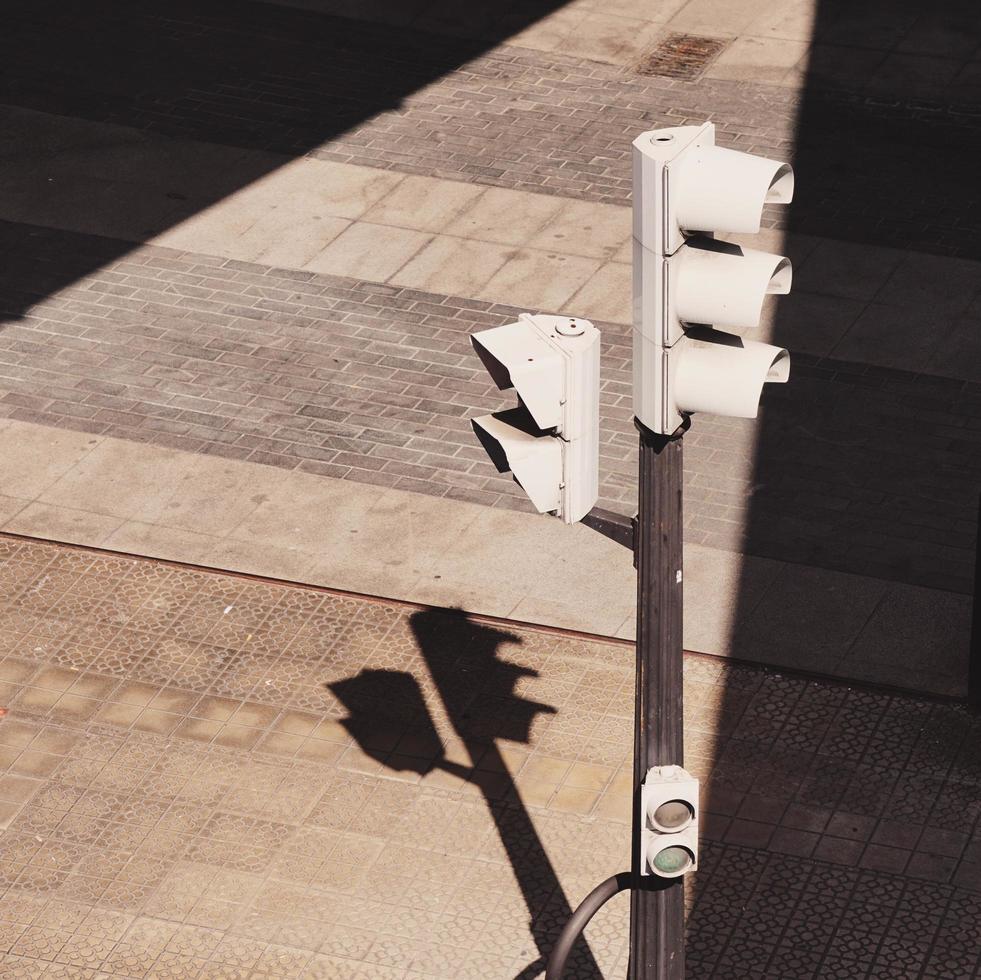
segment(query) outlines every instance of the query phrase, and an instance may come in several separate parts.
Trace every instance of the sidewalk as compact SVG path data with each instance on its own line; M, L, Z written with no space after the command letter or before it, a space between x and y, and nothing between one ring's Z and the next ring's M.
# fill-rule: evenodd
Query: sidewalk
M970 110L972 50L947 59L958 76L910 96L937 58L921 46L940 37L950 3L863 35L876 16L850 18L804 2L778 16L757 2L717 3L492 5L479 37L461 40L446 5L216 3L89 7L85 29L93 44L78 50L79 13L52 3L19 10L4 38L0 218L0 434L8 463L0 477L0 526L15 531L462 608L629 638L634 596L625 552L585 532L531 516L521 491L491 468L469 430L469 417L507 405L473 358L467 335L528 309L590 316L604 331L600 504L629 515L635 506L635 436L630 415L629 265L630 139L644 128L716 119L721 144L792 161L799 175L795 204L782 218L767 210L757 245L791 254L796 287L751 335L790 347L794 381L766 394L757 422L699 418L686 440L687 644L690 649L946 694L963 695L977 532L981 291L973 158L978 116ZM651 76L623 55L626 36L656 45L663 29L727 42L715 62ZM844 91L829 87L819 54L853 64ZM911 185L933 188L939 151L946 161L944 193L908 194Z
M553 0L453 3L436 0L231 0L66 4L41 0L10 12L0 50L0 632L0 976L52 980L506 980L537 977L560 927L590 887L628 865L635 579L626 550L589 531L531 513L520 489L486 462L467 420L508 403L475 362L467 336L526 309L591 317L603 331L601 504L629 516L636 503L636 436L630 417L630 141L642 130L714 119L722 145L793 162L797 200L745 244L791 255L796 283L751 335L791 348L792 383L767 393L757 422L699 418L685 441L685 648L685 687L686 765L702 779L701 864L688 891L688 974L691 978L977 978L981 943L981 726L950 699L964 695L981 477L981 231L977 160L981 36L967 3L841 5L753 0ZM594 919L575 967L582 980L625 974L627 903L622 896Z
M4 538L0 578L6 607L1 663L0 774L0 969L14 977L116 977L497 978L535 976L572 903L627 862L633 672L629 649L399 604L380 603ZM686 664L686 764L702 779L704 837L689 917L688 975L794 977L973 976L981 934L978 724L959 707L870 693L689 657ZM583 976L617 976L625 957L625 900L605 908L587 931L591 953L577 964Z
M166 449L151 445L0 419L0 453L17 477L0 500L0 528L6 531L446 607L626 639L634 637L636 580L629 551L582 526L567 526L545 517L404 490ZM972 605L968 596L706 547L688 540L685 549L685 649L922 691L964 697Z

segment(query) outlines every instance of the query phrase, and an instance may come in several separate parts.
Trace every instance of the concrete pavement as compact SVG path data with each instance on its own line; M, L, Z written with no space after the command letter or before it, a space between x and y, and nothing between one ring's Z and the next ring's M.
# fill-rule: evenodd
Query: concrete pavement
M232 460L224 460L82 433L62 432L15 421L0 421L0 454L22 474L11 495L0 498L5 531L423 603L631 640L635 625L635 574L628 551L580 525L569 527L536 515L490 509L471 503ZM969 598L942 591L738 554L688 543L685 552L685 648L946 695L964 696L971 607Z
M14 977L301 978L305 980L410 980L538 976L572 904L629 861L633 671L629 648L428 610L0 537L0 591L5 599L0 645L0 810L0 969ZM692 976L859 977L873 975L971 976L981 938L981 839L977 831L979 723L956 706L862 691L689 656L685 673L686 766L702 780L700 867L688 881L687 962ZM620 976L625 963L627 912L623 897L596 916L572 965L584 975Z
M220 4L211 9L173 8L167 45L147 44L157 24L152 8L92 9L100 45L121 43L148 88L114 85L103 97L107 59L88 49L70 84L51 85L46 60L73 49L72 12L49 10L42 53L31 12L21 11L10 32L1 158L5 317L0 339L9 466L1 487L8 526L289 577L336 576L362 592L402 591L520 617L626 636L631 628L625 555L582 531L527 516L520 490L494 473L471 440L467 418L503 404L469 355L466 334L527 308L589 315L604 328L602 503L630 513L634 500L634 435L629 420L628 141L639 128L716 117L723 144L793 159L800 172L798 203L754 242L795 259L796 287L753 335L789 346L795 356L795 385L767 396L759 423L700 419L686 442L690 647L946 692L963 691L979 481L975 467L980 253L969 221L976 181L954 165L940 206L931 195L909 197L903 184L929 165L937 138L955 147L973 140L973 116L924 110L894 84L895 105L836 95L822 73L801 68L864 23L803 4L777 17L758 4L584 4L544 10L536 28L491 12L493 42L462 39L443 8L401 6L402 27L387 30L394 7L382 3L343 10L373 23L253 3L229 31ZM279 506L290 513L314 499L369 540L390 542L411 513L413 535L394 561L381 565L371 550L324 540L334 524L310 503L297 556L295 534L269 509L243 513L242 486L293 486ZM725 50L711 64L643 75L636 48L661 32L723 38ZM494 534L569 567L578 547L590 555L573 592L557 596L544 573L492 552ZM883 64L904 61L942 10L863 41ZM821 135L879 120L864 148L877 181L843 172L835 144ZM30 480L42 425L65 485ZM487 550L449 561L466 528L487 525ZM928 136L899 157L887 135L898 122ZM236 460L188 499L186 475ZM73 432L93 441L91 461L75 459ZM378 73L358 52L371 51L399 67ZM324 46L343 27L344 50L324 58ZM869 76L848 75L853 94L873 85ZM770 54L752 53L756 41L771 41Z
M393 980L535 976L572 904L626 861L631 769L633 574L626 551L585 529L531 514L520 490L485 461L467 419L506 404L472 357L467 335L529 309L591 316L603 330L601 502L628 515L635 505L635 435L629 414L629 141L642 129L714 119L722 144L794 162L798 199L748 243L792 255L796 284L753 335L792 349L793 383L767 394L759 421L699 418L685 440L685 645L712 657L686 656L685 764L702 779L701 867L688 890L688 972L705 977L973 977L980 943L977 724L962 706L865 687L856 681L964 695L981 473L977 465L981 410L978 33L970 4L758 2L294 0L288 6L232 0L66 4L43 0L8 12L0 52L0 532L0 571L0 972L10 976ZM595 919L579 976L618 976L625 960L625 902ZM328 587L323 591L121 556L121 551ZM332 588L441 606L422 608L330 592ZM46 545L40 537L110 549L110 554ZM837 674L845 683L803 678L798 670ZM543 623L594 634L556 636Z

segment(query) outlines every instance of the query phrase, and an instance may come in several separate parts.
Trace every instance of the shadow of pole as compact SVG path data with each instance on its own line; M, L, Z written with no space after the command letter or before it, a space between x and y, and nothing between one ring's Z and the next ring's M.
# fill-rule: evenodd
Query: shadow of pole
M521 801L495 738L528 744L535 716L555 709L515 695L515 684L523 677L537 676L535 671L497 658L498 649L503 642L521 642L516 635L474 622L460 610L426 610L411 615L410 627L453 729L469 753L469 766L449 761L416 679L409 673L387 670L362 670L357 676L328 685L350 714L343 724L364 752L387 766L426 774L437 768L474 783L482 794L528 910L529 928L540 955L517 974L515 980L528 980L541 974L556 932L549 923L564 924L573 913L529 813ZM601 980L602 974L586 942L579 942L570 961L571 971L582 980ZM409 737L416 751L393 758L390 746L395 732Z

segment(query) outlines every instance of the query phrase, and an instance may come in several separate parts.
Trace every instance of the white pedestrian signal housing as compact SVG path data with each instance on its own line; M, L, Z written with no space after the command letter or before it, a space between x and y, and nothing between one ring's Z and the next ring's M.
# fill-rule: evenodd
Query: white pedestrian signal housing
M642 826L640 846L641 860L641 874L669 878L679 877L696 869L698 861L698 781L680 766L663 766L649 769L641 788Z
M788 258L714 239L714 234L759 232L764 205L789 203L793 193L793 172L787 164L715 146L712 123L645 132L634 143L634 414L649 430L671 435L689 414L702 411L733 417L756 417L763 383L789 380L788 351L719 330L755 327L759 324L766 295L789 293L793 274Z
M499 472L510 472L540 513L554 512L566 523L576 523L596 504L598 489L600 333L589 321L570 317L522 314L517 322L473 334L470 341L495 383L502 390L514 388L519 398L519 407L472 419L473 429Z

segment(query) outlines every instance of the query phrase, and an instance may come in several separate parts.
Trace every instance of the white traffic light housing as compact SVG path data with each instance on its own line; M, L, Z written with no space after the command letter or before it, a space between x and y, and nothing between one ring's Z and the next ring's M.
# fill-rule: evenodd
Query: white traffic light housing
M764 204L789 202L793 192L793 173L789 165L714 146L714 127L709 123L643 133L634 143L634 414L649 429L666 435L674 432L688 415L701 410L736 417L756 417L763 383L788 380L790 360L786 350L724 333L716 328L749 328L759 324L765 296L790 291L792 271L788 258L713 239L715 233L758 232Z
M641 874L669 878L679 877L696 869L698 861L698 818L699 812L698 781L680 766L663 766L649 769L641 788L642 828L640 846Z
M473 346L497 386L502 390L514 388L519 396L519 407L472 419L473 429L500 472L510 471L540 513L554 512L566 523L577 523L595 504L598 494L599 395L600 333L588 320L568 317L522 314L517 322L472 334Z
M789 164L715 146L715 131L712 122L698 126L673 127L643 133L634 142L634 179L635 201L639 185L659 191L657 203L649 195L642 214L635 213L635 237L659 254L670 254L676 251L691 233L758 233L764 204L788 204L793 198L794 176Z

